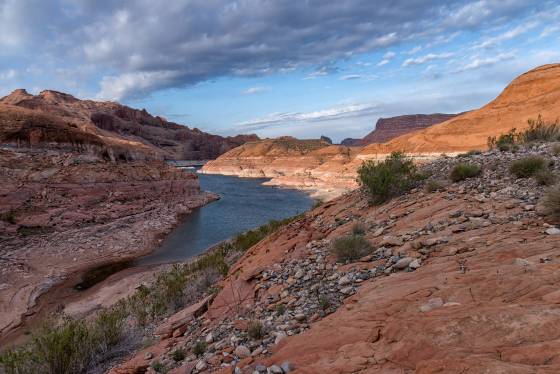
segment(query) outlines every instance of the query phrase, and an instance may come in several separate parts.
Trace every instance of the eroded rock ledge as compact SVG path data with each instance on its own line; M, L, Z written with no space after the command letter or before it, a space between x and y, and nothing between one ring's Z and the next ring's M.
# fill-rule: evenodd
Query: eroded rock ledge
M460 159L442 158L424 167L435 180L446 180L454 164L460 161L477 164L484 170L481 176L445 186L441 191L429 192L419 189L379 207L369 206L367 197L356 191L324 204L255 245L233 266L215 298L205 299L205 311L190 309L184 324L169 325L171 318L155 331L165 331L156 345L146 348L129 361L113 369L110 373L154 372L149 366L156 361L174 373L374 373L463 373L467 372L554 373L560 371L560 326L557 322L560 315L560 294L555 286L560 280L560 228L543 214L542 199L544 188L533 179L515 179L507 169L513 160L532 155L539 155L553 161L553 172L560 173L560 156L549 146L538 146L515 153L490 152L465 156ZM351 232L357 222L365 228L365 236L375 247L371 254L351 264L338 263L329 253L330 241ZM249 332L251 321L259 321L263 327L263 336L256 337ZM208 349L198 357L191 353L196 341L205 341ZM176 348L185 348L186 358L177 363L170 358Z
M24 315L36 312L37 302L42 295L74 274L99 265L138 257L156 248L159 238L174 227L182 215L217 198L212 194L200 191L197 176L166 165L162 162L110 163L89 155L39 150L17 151L0 148L0 211L2 218L0 224L0 334L5 334L20 324Z

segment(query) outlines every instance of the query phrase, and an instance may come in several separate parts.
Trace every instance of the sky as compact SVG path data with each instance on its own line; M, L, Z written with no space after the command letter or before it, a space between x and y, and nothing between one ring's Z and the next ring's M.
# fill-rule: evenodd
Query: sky
M301 138L315 138L325 134L337 142L347 137L362 137L373 129L378 118L417 113L455 113L480 107L495 97L516 76L537 66L560 61L560 0L483 0L477 1L379 0L136 0L0 0L0 96L22 87L33 93L50 88L82 98L117 101L136 108L142 108L175 122L222 135L255 133L262 137L289 135Z

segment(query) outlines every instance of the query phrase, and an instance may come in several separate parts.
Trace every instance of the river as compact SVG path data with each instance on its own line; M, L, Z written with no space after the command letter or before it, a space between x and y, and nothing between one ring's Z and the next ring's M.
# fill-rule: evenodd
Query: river
M314 202L306 193L297 190L272 187L261 184L269 179L257 178L242 178L231 176L204 174L198 174L200 183L201 189L219 194L221 199L196 210L187 216L184 221L171 232L162 243L161 247L153 253L133 262L131 266L142 266L183 261L200 254L208 248L239 233L262 225L273 219L278 220L290 217L308 210L313 206Z

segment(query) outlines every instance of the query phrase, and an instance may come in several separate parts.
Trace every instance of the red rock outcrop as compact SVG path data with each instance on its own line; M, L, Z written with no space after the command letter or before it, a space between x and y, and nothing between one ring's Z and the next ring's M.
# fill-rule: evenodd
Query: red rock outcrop
M22 145L65 146L78 144L82 148L87 146L97 148L108 149L124 158L140 158L184 160L203 160L215 158L227 151L250 140L257 140L256 135L240 135L233 137L223 137L206 133L194 128L189 128L149 114L146 110L138 110L113 102L103 102L88 100L80 100L68 94L47 90L34 96L20 89L0 100L0 114L4 120L0 125L0 142ZM6 133L6 122L12 128Z
M159 237L172 229L182 215L216 198L213 194L200 191L197 176L156 161L144 162L109 162L88 154L37 149L22 151L0 149L0 280L0 335L5 335L22 323L25 314L32 314L41 308L41 296L73 276L96 266L138 257L156 248Z
M535 119L540 115L547 121L554 121L560 117L560 64L551 64L534 69L513 80L497 98L482 108L461 114L441 123L397 137L385 143L375 143L360 147L333 146L300 155L284 151L279 146L271 153L268 146L275 141L252 142L226 153L203 168L204 173L225 173L243 176L264 176L273 178L269 184L297 187L323 189L331 187L333 193L337 193L356 187L356 170L364 160L382 160L395 151L404 151L422 162L437 157L443 153L454 154L474 149L486 149L488 137L506 133L513 128L520 130L527 128L529 119ZM420 123L426 124L444 119L446 115L425 118ZM380 137L374 131L368 139L378 139L386 137L382 133ZM407 116L395 117L406 121Z
M451 373L556 373L560 371L560 293L555 285L560 281L560 229L553 226L555 222L541 213L544 188L531 179L516 179L508 169L514 159L537 155L554 160L554 172L559 172L558 156L550 145L537 151L522 149L518 154L493 152L472 156L468 161L483 167L483 175L448 185L442 191L427 193L420 188L381 206L372 206L359 190L318 207L250 248L232 268L206 314L197 318L198 329L175 326L181 337L166 338L111 372L129 374L153 360L166 363L176 346L190 350L197 340L209 336L207 353L182 364L171 363L177 372L190 372L195 365L203 372L230 373L234 362L241 373L266 372L280 372L279 366L290 367L292 373ZM362 225L364 238L373 245L372 253L348 264L338 263L329 250L332 241L353 231L356 224ZM438 179L447 178L456 160L444 157L425 167ZM342 304L322 315L316 313L322 296L332 298L345 294ZM266 329L262 338L247 337L247 321L261 320ZM147 360L144 352L154 353ZM280 314L278 305L286 309Z
M374 143L385 143L399 136L429 127L436 124L443 122L457 116L456 114L446 114L437 113L433 114L421 114L405 115L387 118L380 118L376 123L375 129L367 135L361 139L357 139L347 138L342 141L340 145L353 146L363 146Z

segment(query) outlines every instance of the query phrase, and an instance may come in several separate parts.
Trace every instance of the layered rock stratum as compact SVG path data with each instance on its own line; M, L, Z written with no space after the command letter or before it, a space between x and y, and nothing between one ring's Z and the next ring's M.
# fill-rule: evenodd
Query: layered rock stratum
M110 162L86 153L76 153L39 149L26 150L0 149L0 291L0 337L4 337L35 313L41 311L43 296L89 269L102 265L136 258L157 248L158 240L175 226L183 215L217 198L214 194L204 192L200 190L197 176L167 165L160 161ZM76 284L68 284L70 290Z
M150 115L146 110L137 110L118 103L78 99L68 94L49 90L33 95L20 88L0 100L0 142L23 146L46 147L93 151L112 159L158 159L181 160L202 160L213 159L227 151L248 141L259 139L254 135L240 135L233 137L223 137L203 132L196 128L191 128L168 121L162 117Z
M248 143L239 148L231 150L203 167L204 173L225 173L243 176L264 176L272 178L269 184L302 188L313 188L320 190L330 189L331 194L356 187L356 170L364 160L382 160L395 151L404 151L420 161L432 159L446 153L451 155L474 149L483 150L487 148L488 137L507 133L512 129L522 130L528 128L528 119L536 119L540 114L545 121L554 121L560 118L560 64L550 64L532 70L514 79L495 100L479 109L464 113L441 123L407 134L395 138L385 143L375 143L360 147L330 146L306 152L304 156L290 152L278 146L272 153L270 146L276 143L272 140L267 140Z
M374 143L384 143L392 139L405 134L426 128L445 121L457 116L457 114L448 114L436 113L434 114L419 114L405 115L387 118L380 118L376 123L375 129L364 137L360 139L347 138L342 141L340 145L351 146L363 146Z
M493 151L454 158L443 157L421 167L443 185L434 193L418 188L381 206L371 206L366 195L358 190L321 205L266 238L248 250L231 268L226 278L212 289L219 289L162 322L155 330L158 341L111 369L110 374L150 373L154 363L174 374L185 373L422 373L556 373L560 371L560 293L556 286L560 277L560 223L545 213L543 198L545 188L532 178L518 179L508 171L512 161L527 157L541 157L549 159L552 173L560 173L560 156L553 144L522 147L516 153ZM355 231L356 224L373 247L369 254L352 262L337 262L330 249L334 240ZM482 175L454 183L449 182L450 171L460 161L481 166ZM207 342L204 351L195 355L194 346L201 341ZM250 331L256 320L263 326L258 335ZM184 349L183 359L173 360L175 349Z

